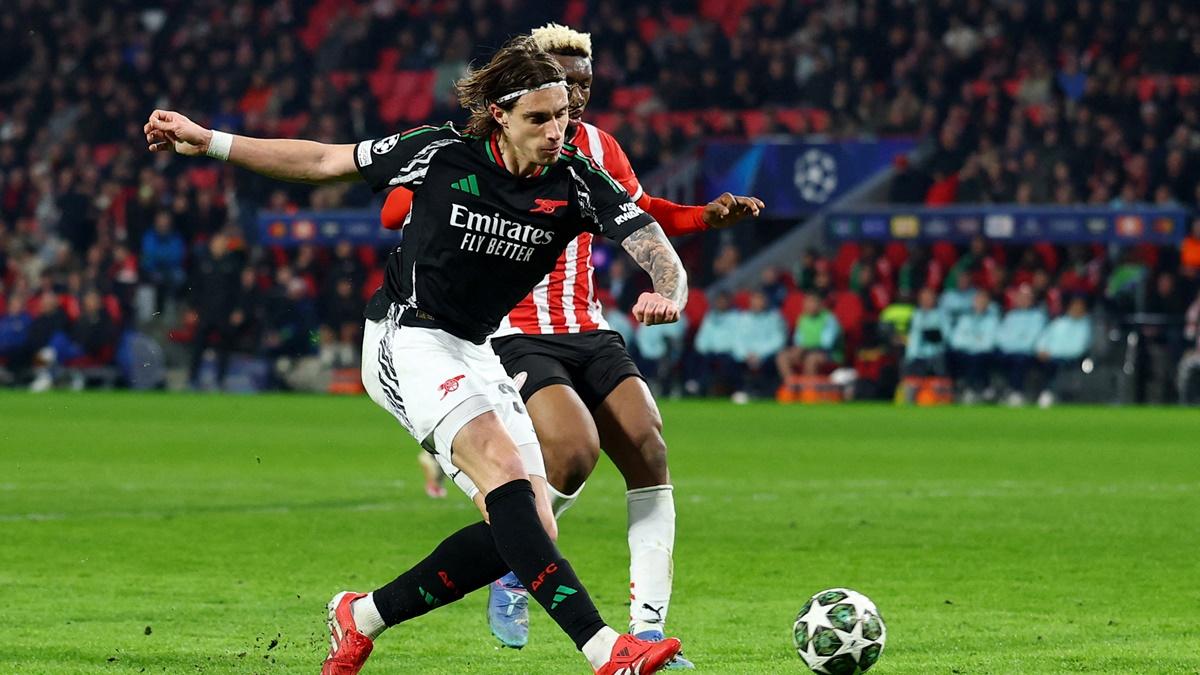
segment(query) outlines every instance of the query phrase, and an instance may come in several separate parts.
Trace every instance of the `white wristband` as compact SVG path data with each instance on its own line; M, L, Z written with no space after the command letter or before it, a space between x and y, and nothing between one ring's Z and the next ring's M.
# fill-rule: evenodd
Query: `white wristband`
M206 151L206 156L218 159L227 162L233 139L233 135L225 132L213 130L209 145Z

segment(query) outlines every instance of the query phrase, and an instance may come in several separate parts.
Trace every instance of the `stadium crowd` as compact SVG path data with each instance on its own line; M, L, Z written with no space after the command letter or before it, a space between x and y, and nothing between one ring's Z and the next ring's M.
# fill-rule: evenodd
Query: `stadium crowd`
M657 5L611 0L574 0L557 7L523 0L353 3L346 0L270 0L90 3L19 0L0 19L0 357L5 375L49 387L57 368L84 374L121 360L123 334L136 327L177 345L194 384L219 382L231 353L251 353L287 367L269 371L268 384L289 385L288 375L304 358L335 368L356 359L361 301L377 281L377 251L349 246L288 250L258 246L251 225L256 210L370 206L372 197L362 186L280 187L243 171L143 152L141 125L148 110L169 105L220 129L265 136L301 136L334 143L374 137L414 122L460 116L449 83L508 35L554 19L591 31L597 48L589 119L615 132L641 175L671 164L699 140L719 136L825 133L837 136L904 134L931 138L936 148L928 164L898 164L889 199L905 203L1176 203L1195 209L1200 198L1200 8L1185 2L1048 1L1039 3L927 0L899 3L668 2ZM852 366L868 382L884 382L890 353L896 369L944 369L982 396L981 374L1001 362L1052 376L1053 351L1029 340L997 361L971 358L961 294L982 288L998 330L1039 306L1050 326L1077 311L1080 296L1087 312L1157 308L1181 317L1193 300L1200 261L1199 228L1180 251L1135 251L1119 259L1093 249L970 247L880 251L866 245L808 255L795 269L768 272L761 289L695 301L688 324L627 333L644 367L664 388L766 395L786 374ZM1196 310L1188 327L1167 327L1146 340L1155 386L1180 388L1180 378L1161 375L1179 362L1194 369ZM616 258L600 272L609 285L615 327L638 280ZM720 276L748 252L732 249L699 261L698 279ZM915 301L916 334L889 318ZM731 346L730 334L753 335L761 344Z

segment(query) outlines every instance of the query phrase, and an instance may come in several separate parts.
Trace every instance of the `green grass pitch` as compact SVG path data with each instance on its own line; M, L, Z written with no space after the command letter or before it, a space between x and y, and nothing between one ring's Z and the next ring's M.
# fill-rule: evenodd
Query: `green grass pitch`
M794 614L811 593L834 585L856 588L876 601L890 629L887 647L874 673L1199 673L1200 656L1200 415L1189 410L1061 408L1048 411L981 408L901 409L884 406L788 407L701 402L664 403L678 510L675 596L669 623L703 673L802 673L789 639ZM324 604L340 588L371 590L422 557L446 534L477 516L460 494L435 502L422 495L413 440L365 398L1 393L0 406L0 673L316 673L325 651ZM384 635L365 673L586 673L585 662L539 609L533 609L531 645L521 652L496 649L486 627L481 592ZM627 576L623 485L604 461L576 506L563 518L561 543L611 624L624 624Z

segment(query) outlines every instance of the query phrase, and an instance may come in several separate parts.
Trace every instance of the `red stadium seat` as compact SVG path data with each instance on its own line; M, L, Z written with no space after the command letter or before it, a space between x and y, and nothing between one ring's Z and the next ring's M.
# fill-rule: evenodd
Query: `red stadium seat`
M762 135L768 126L768 118L765 112L758 110L747 110L739 113L743 128L748 138L753 138Z
M309 115L306 113L301 113L291 117L281 119L278 128L280 136L286 138L299 137L301 130L309 123Z
M646 15L637 20L637 26L638 36L643 44L655 44L662 27L659 21L653 15Z
M809 126L812 132L819 133L824 133L828 131L830 126L830 116L827 111L820 109L813 109L808 111L808 116Z
M334 71L329 73L329 81L339 92L343 92L347 89L349 82L353 77L353 73L345 71Z
M775 111L776 118L789 132L799 134L808 132L808 126L804 111L800 109L780 109Z
M695 287L689 287L687 303L684 309L684 315L688 324L688 331L693 332L698 328L708 310L709 306L708 300L703 290Z
M611 96L611 100L613 108L620 111L630 111L653 96L654 92L653 88L648 86L633 86L629 87L618 87L614 89Z
M121 145L113 143L108 144L101 144L93 146L92 151L92 160L94 164L100 167L106 167L115 157L121 149Z
M392 71L396 70L401 58L401 53L399 49L394 47L385 47L379 51L376 71Z
M112 294L108 294L102 297L105 309L114 323L120 324L122 320L122 313L120 303L117 297Z
M803 306L806 294L801 291L796 290L790 292L786 297L780 308L781 313L787 323L789 334L794 328L797 320L803 312Z
M616 112L606 111L597 113L593 115L589 114L590 122L599 128L607 131L612 132L619 128L623 123L624 117L622 113Z
M831 310L842 327L844 337L845 357L846 362L852 362L861 340L863 323L866 317L866 312L861 300L857 294L847 291L843 291L833 294Z

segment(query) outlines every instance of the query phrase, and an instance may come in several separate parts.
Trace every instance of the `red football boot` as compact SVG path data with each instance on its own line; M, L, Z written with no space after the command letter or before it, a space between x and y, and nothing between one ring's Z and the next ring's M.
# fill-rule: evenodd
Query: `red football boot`
M681 649L681 642L676 638L666 638L657 642L648 642L627 634L621 634L614 645L608 662L596 671L597 675L644 675L662 670Z
M351 610L351 602L367 596L362 593L340 592L328 604L328 624L331 640L331 650L322 665L321 675L358 675L373 648L373 641L357 629Z

